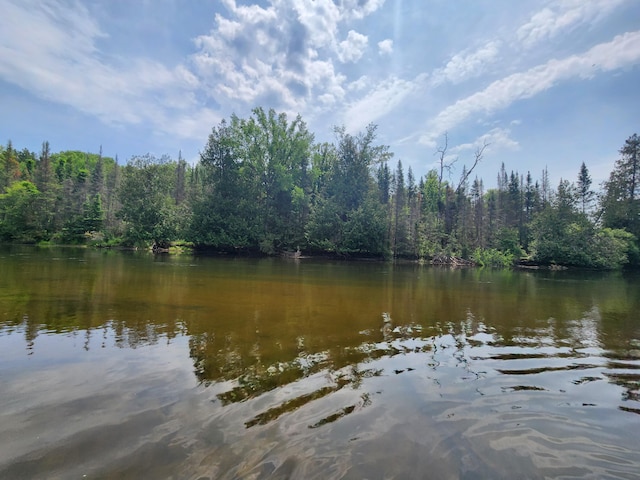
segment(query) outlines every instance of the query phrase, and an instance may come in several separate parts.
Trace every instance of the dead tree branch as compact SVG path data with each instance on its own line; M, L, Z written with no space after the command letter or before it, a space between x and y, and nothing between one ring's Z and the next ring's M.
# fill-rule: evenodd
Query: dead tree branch
M482 146L477 148L474 155L474 160L473 164L470 169L464 172L456 189L456 194L460 189L465 183L473 171L481 161L483 157L484 152L490 144L485 141L484 141Z

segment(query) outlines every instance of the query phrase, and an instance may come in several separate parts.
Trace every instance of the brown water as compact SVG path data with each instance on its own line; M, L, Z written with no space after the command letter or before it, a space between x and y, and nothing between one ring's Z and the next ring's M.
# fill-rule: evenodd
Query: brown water
M640 279L637 275L526 271L453 270L421 266L303 260L175 257L104 251L12 247L0 250L0 479L163 478L188 479L339 478L352 479L429 478L640 478Z

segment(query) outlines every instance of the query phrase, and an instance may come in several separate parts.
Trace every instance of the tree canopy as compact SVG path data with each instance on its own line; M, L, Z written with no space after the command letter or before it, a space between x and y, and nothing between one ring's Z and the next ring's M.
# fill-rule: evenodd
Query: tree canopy
M597 198L587 166L582 162L574 183L564 178L552 189L546 168L537 180L531 172L508 171L504 164L498 173L496 188L485 189L485 182L473 174L475 166L483 159L485 144L466 165L457 184L445 179L447 136L439 149L441 164L418 179L400 160L392 164L393 155L387 146L378 143L375 124L356 134L347 133L344 127L336 127L334 143L316 143L302 118L256 107L248 118L233 116L213 127L197 163L190 165L182 158L134 156L123 167L115 160L99 154L70 151L52 153L48 142L43 142L40 154L17 149L10 140L0 151L0 241L112 244L166 248L173 242L184 241L198 248L220 251L271 254L299 251L346 256L418 259L435 262L472 262L483 265L506 265L519 261L601 268L640 265L640 139L636 133L626 139L611 173Z

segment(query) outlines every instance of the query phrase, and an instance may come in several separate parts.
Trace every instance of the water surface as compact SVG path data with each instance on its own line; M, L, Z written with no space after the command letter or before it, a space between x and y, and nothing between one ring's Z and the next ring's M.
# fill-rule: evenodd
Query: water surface
M0 478L189 478L193 479L244 478L639 478L640 466L640 279L634 274L573 272L454 270L421 266L283 259L210 258L70 249L11 247L0 252Z

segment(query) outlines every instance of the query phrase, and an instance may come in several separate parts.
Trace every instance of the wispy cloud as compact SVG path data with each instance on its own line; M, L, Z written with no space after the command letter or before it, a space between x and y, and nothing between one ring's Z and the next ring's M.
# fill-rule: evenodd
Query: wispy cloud
M565 0L561 2L550 2L548 6L535 13L528 22L521 26L517 32L518 38L525 47L532 47L540 42L554 37L560 33L587 23L592 23L605 16L626 0Z
M355 132L360 130L370 123L376 121L396 108L411 95L416 93L426 82L426 75L420 75L410 81L394 77L378 84L363 97L349 105L344 114L344 123L348 131Z
M457 145L450 149L451 155L456 155L462 152L474 151L486 145L485 153L494 152L505 150L516 151L520 149L519 143L511 137L511 129L496 127L481 135L471 142Z
M478 49L472 52L462 52L454 55L444 67L435 71L432 80L433 85L438 85L446 81L456 84L468 79L476 77L484 72L488 64L495 62L499 57L500 41L490 41Z
M376 11L384 2L348 0L336 3L331 0L295 0L291 3L274 0L265 6L239 4L234 0L224 0L228 13L216 13L211 33L194 38L195 53L178 64L168 65L146 58L107 54L103 48L111 39L87 5L75 0L64 1L54 0L33 1L1 0L3 14L0 18L0 77L29 91L44 99L69 106L111 125L146 125L153 130L193 138L203 134L193 119L216 120L238 107L247 108L263 104L294 113L331 108L345 99L345 75L337 70L334 62L356 63L368 48L368 36L350 29L342 41L337 41L340 29ZM208 101L216 105L217 111L207 106Z
M107 57L98 47L98 42L109 39L83 4L74 2L63 4L55 1L29 2L4 0L0 22L0 77L32 92L44 99L70 106L84 113L100 118L104 123L118 125L148 123L154 130L173 133L172 125L184 115L197 113L200 109L192 92L199 84L198 79L182 65L171 68L145 58L129 58L126 62L117 57ZM182 134L191 138L192 132L183 130Z
M489 114L508 107L516 101L532 97L555 86L558 82L572 78L590 78L598 72L606 72L634 65L640 62L640 30L617 36L610 41L595 46L583 54L571 56L561 60L554 59L526 71L514 74L494 82L484 89L455 103L443 110L429 122L427 132L420 137L420 143L435 147L437 138L445 132L452 129L476 114Z

